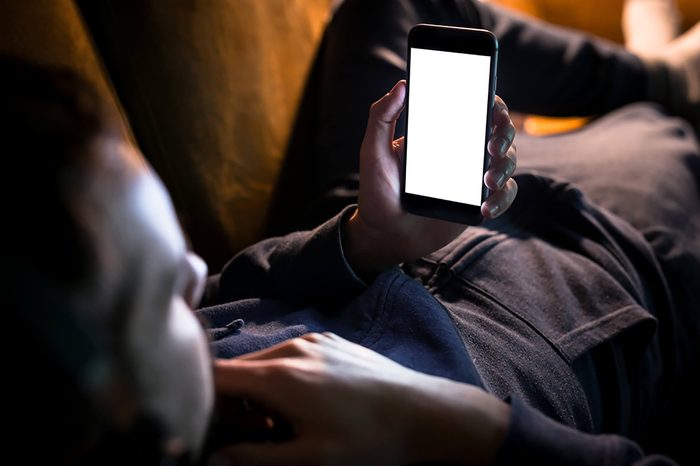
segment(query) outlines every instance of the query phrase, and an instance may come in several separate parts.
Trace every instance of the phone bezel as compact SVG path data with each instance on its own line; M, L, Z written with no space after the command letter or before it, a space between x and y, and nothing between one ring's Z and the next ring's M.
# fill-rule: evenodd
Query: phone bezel
M491 135L491 120L495 96L497 72L498 41L494 34L487 30L427 24L418 24L411 29L408 36L406 117L407 123L410 113L410 70L411 48L416 48L488 56L492 59L489 75L489 97L486 111L487 113L484 148L481 204L488 197L489 191L483 182L483 175L487 170L489 162L487 143ZM402 169L401 190L401 201L403 209L411 213L466 224L479 224L482 220L481 207L406 192L406 168L408 159L406 155ZM409 143L408 124L404 143L407 150Z

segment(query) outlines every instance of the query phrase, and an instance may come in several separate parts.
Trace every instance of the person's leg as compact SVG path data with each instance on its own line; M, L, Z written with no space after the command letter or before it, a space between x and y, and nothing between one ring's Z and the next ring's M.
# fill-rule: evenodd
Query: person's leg
M670 285L675 288L685 309L700 310L700 294L696 291L700 282L700 150L697 137L689 124L680 118L667 116L661 108L652 104L641 103L624 107L598 119L579 131L548 137L535 137L521 136L518 141L519 161L518 171L532 171L547 174L570 181L581 188L592 201L627 221L645 237L668 272ZM700 313L694 327L700 330Z
M487 4L470 0L346 0L338 9L328 27L301 107L298 121L292 137L272 219L278 221L296 207L335 188L340 188L312 208L315 214L309 217L308 226L335 212L341 204L353 202L358 170L358 156L370 105L391 88L396 81L406 77L406 39L411 26L422 22L490 29L497 35L500 41L498 91L512 110L551 115L565 115L601 113L644 97L645 71L638 59L621 48L578 32L557 27ZM290 178L296 186L304 185L305 196L300 196L299 189L291 189ZM402 120L397 127L397 137L404 133L405 125Z
M669 230L680 230L681 234L698 233L697 237L688 236L687 240L698 245L697 251L700 255L700 160L697 138L689 124L681 118L668 116L661 107L647 102L624 107L599 118L580 130L546 137L518 135L519 171L537 171L568 180L579 186L595 203L604 207L626 220L646 236L651 236L654 230L663 227Z
M700 411L691 400L700 388L697 383L700 366L700 294L698 290L700 283L700 148L694 132L683 119L666 116L660 108L650 104L635 104L615 111L595 121L580 131L544 138L522 136L518 141L520 171L537 172L572 181L594 202L627 221L644 236L653 250L664 273L673 303L672 309L655 309L659 320L658 341L661 352L671 352L675 367L664 374L674 385L669 403L647 432L646 443L677 452L679 460L697 454L689 448L690 440L699 433L696 422ZM639 390L645 391L650 384L645 381L645 364L658 365L657 356L650 352L635 371L640 380ZM609 365L611 351L601 350L593 355L598 368ZM688 428L680 428L682 419L689 419Z

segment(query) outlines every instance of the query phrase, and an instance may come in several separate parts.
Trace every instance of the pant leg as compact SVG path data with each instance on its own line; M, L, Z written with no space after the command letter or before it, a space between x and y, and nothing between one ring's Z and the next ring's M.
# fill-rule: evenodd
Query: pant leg
M338 9L327 29L310 78L291 139L270 217L273 233L279 233L294 227L308 227L334 214L337 209L356 200L359 151L370 105L390 89L396 81L406 77L406 40L410 28L419 22L491 29L498 36L500 44L498 92L513 110L554 115L592 114L600 113L643 97L645 76L640 61L622 49L578 32L563 29L487 4L470 0L346 0ZM397 127L397 137L405 133L405 122L402 118ZM306 217L305 221L294 223L291 217Z
M543 138L522 136L518 142L519 170L541 172L573 182L596 203L624 219L642 233L655 253L665 277L672 301L671 309L654 309L659 322L657 344L659 354L668 355L674 362L673 367L664 370L663 377L674 382L667 405L647 432L646 444L674 454L681 463L698 455L693 446L700 431L697 424L700 408L692 401L700 390L700 260L700 147L692 128L682 119L668 116L656 105L640 103L621 108L593 122L579 131ZM630 368L630 377L635 377L636 390L642 392L651 384L645 378L658 363L658 355L650 351L645 354L638 367ZM625 348L614 348L593 353L596 366L602 374L610 374L605 368L609 366L614 352L623 352Z
M629 103L645 99L646 73L640 60L619 45L577 30L560 27L492 4L475 2L478 9L482 27L493 31L499 40L498 86L497 91L512 110L543 115L560 116L584 116L601 114Z
M667 116L659 107L652 104L640 103L621 108L593 122L579 131L548 137L521 136L518 142L519 171L538 171L571 181L578 186L597 204L626 220L647 239L664 269L678 307L684 312L693 313L694 317L683 318L687 324L684 331L692 332L697 340L685 342L684 354L700 354L696 341L700 341L700 228L700 148L693 129L681 118Z

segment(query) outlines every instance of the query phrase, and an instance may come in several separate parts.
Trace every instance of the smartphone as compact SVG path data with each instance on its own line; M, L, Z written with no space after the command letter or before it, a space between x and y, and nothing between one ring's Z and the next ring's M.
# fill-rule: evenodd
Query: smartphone
M406 113L405 159L402 176L401 202L404 210L416 214L466 224L478 224L482 219L480 207L490 192L484 183L484 175L489 163L487 144L491 134L491 116L495 98L498 46L497 38L487 30L420 24L411 29L408 39L408 79Z

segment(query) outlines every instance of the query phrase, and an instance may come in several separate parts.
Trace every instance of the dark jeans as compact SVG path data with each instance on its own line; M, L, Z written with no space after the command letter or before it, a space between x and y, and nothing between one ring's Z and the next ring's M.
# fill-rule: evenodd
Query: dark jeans
M698 424L697 387L691 383L700 373L698 343L700 339L700 159L697 138L685 121L667 116L660 107L636 101L644 100L645 73L640 60L620 47L579 32L563 29L484 3L465 0L346 0L336 13L327 30L310 78L291 141L272 216L274 233L314 226L356 200L358 181L358 156L370 105L405 77L407 31L416 23L432 23L483 28L493 31L499 39L498 92L512 111L550 115L595 115L595 121L580 130L552 137L517 136L519 171L538 171L573 182L594 201L634 225L650 243L666 275L674 304L674 310L658 310L659 338L637 368L619 368L613 362L625 348L606 346L585 357L575 365L592 403L603 412L624 397L633 397L632 403L645 403L634 392L645 383L645 365L666 354L674 366L665 368L678 384L666 416L656 420L660 426L649 431L660 439L644 439L645 444L676 452L683 458L698 427L686 432L676 428L682 416ZM605 419L601 426L615 430L624 419ZM606 379L619 378L614 393L606 391ZM405 132L405 121L398 122L397 138Z
M695 400L699 392L700 366L700 151L695 134L684 120L666 115L661 108L645 102L628 105L604 115L579 131L543 138L520 136L518 140L519 171L540 172L573 182L594 201L625 220L641 232L653 250L666 278L666 284L653 283L656 288L665 287L670 295L671 307L651 310L658 320L657 337L637 367L622 368L618 363L625 351L624 345L610 345L597 349L578 366L582 383L596 381L587 387L591 403L600 403L603 414L608 413L608 419L603 421L604 430L616 431L625 421L622 417L612 420L609 415L627 399L627 403L658 414L640 442L668 453L682 464L698 457L693 440L700 434L700 410ZM671 392L662 396L667 404L662 409L654 386L660 376ZM683 418L690 429L681 428ZM608 390L615 383L618 389Z

